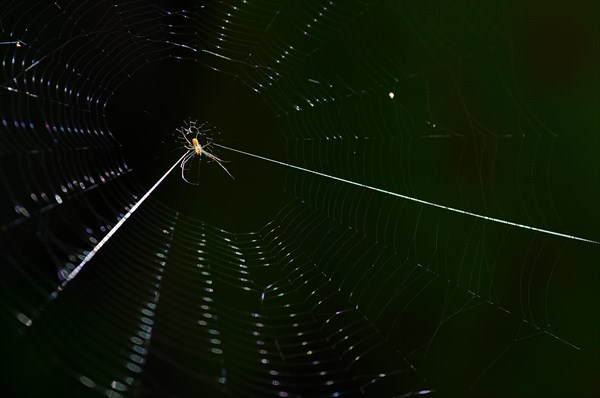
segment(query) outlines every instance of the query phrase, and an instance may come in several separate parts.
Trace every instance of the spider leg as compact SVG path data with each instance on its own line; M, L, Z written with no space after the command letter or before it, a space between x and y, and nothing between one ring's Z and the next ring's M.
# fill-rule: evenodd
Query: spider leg
M207 123L205 122L204 122L198 126L198 130L201 131L203 131L203 132L206 131L210 131L211 129L206 130L202 130L203 126Z
M187 143L188 141L185 137L183 130L178 129L176 130L179 134L176 137L178 141Z
M186 155L182 161L180 166L185 170L186 170L190 169L185 167L185 166L193 156L195 153L193 152L191 152L187 155Z
M221 162L217 161L216 163L222 168L223 168L224 171L233 179L235 179L232 174L228 171L226 167L221 164Z
M182 128L181 130L177 130L181 133L181 135L186 142L191 146L193 147L192 143L190 142L186 136L183 131L184 131Z
M185 171L189 169L186 169L185 167L186 163L191 159L194 154L194 152L191 152L191 153L185 156L180 165L182 172L181 176L184 181L192 185L200 185L196 183L193 183L186 178L185 175Z
M183 175L182 173L182 177L185 182L191 185L199 185L199 183L194 183L186 179Z
M186 154L182 161L180 165L181 165L185 164L194 153L194 152L189 151L191 152L188 152L188 154Z
M186 178L185 177L182 171L182 179L187 183L191 185L199 185L199 183L194 183L190 181Z
M198 137L201 131L201 129L204 124L203 122L198 128L197 126L195 137L198 141Z
M205 151L206 152L202 152L210 158L210 159L215 161L231 178L235 179L227 169L225 166L223 166L221 162L224 162L215 156Z
M205 150L205 154L211 159L218 162L225 163L227 163L231 161L226 161L221 159L214 155L206 151Z

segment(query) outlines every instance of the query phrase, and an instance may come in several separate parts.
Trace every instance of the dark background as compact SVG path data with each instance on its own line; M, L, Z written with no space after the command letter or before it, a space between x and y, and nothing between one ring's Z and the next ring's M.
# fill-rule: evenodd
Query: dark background
M2 77L0 96L0 216L0 310L3 389L11 396L310 396L469 396L502 397L597 396L600 365L599 250L600 150L599 119L599 15L597 2L313 1L184 2L0 2ZM390 196L217 148L234 180L214 163L191 164L199 185L185 184L177 167L72 281L65 283L66 276L184 152L174 130L190 119L215 126L210 134L217 143L326 174L462 210L594 241L586 242L496 223Z

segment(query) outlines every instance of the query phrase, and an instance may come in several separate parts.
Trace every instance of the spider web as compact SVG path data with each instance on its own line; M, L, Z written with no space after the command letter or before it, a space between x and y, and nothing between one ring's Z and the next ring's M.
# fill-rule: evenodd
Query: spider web
M0 230L3 348L9 359L3 372L8 390L28 397L55 390L63 395L108 396L389 397L432 396L589 396L599 393L593 377L600 364L598 291L598 120L590 106L598 99L597 60L584 51L598 50L597 23L585 5L406 1L344 1L108 2L38 2L5 1L0 9L2 64L0 122L0 180L2 185ZM172 133L189 117L214 126L219 158L230 160L235 183L214 164L202 165L199 187L183 184L176 167L186 153ZM539 47L537 38L559 24L565 36L549 50ZM539 69L539 63L565 53L570 63ZM591 81L593 98L564 100L576 87L588 92ZM572 41L585 50L570 54Z

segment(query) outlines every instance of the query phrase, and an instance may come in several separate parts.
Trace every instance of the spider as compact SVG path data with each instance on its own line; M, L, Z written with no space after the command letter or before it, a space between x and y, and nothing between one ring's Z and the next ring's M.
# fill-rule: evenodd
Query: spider
M199 144L198 136L203 125L203 124L196 128L194 123L190 121L190 125L177 130L181 135L185 142L185 146L184 147L190 151L182 160L180 165L182 172L182 179L186 182L193 185L199 185L198 183L194 183L190 181L185 177L186 165L195 155L200 156L205 156L219 165L231 178L235 179L222 163L227 162L217 157L206 150L212 143L207 137L208 142L204 145ZM190 141L185 134L189 134L193 133L192 129L196 130L195 137Z

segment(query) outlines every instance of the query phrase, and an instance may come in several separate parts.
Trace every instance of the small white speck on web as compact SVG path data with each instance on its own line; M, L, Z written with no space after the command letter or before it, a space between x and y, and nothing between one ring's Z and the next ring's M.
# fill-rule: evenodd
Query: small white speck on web
M18 320L26 326L31 326L32 324L32 320L28 317L25 315L21 313L18 313L16 316Z
M393 99L395 95L393 92L389 92L389 94L388 94L391 100L392 99Z
M95 382L93 381L89 378L83 375L82 374L79 378L79 381L86 386L90 388L95 388L96 386Z

